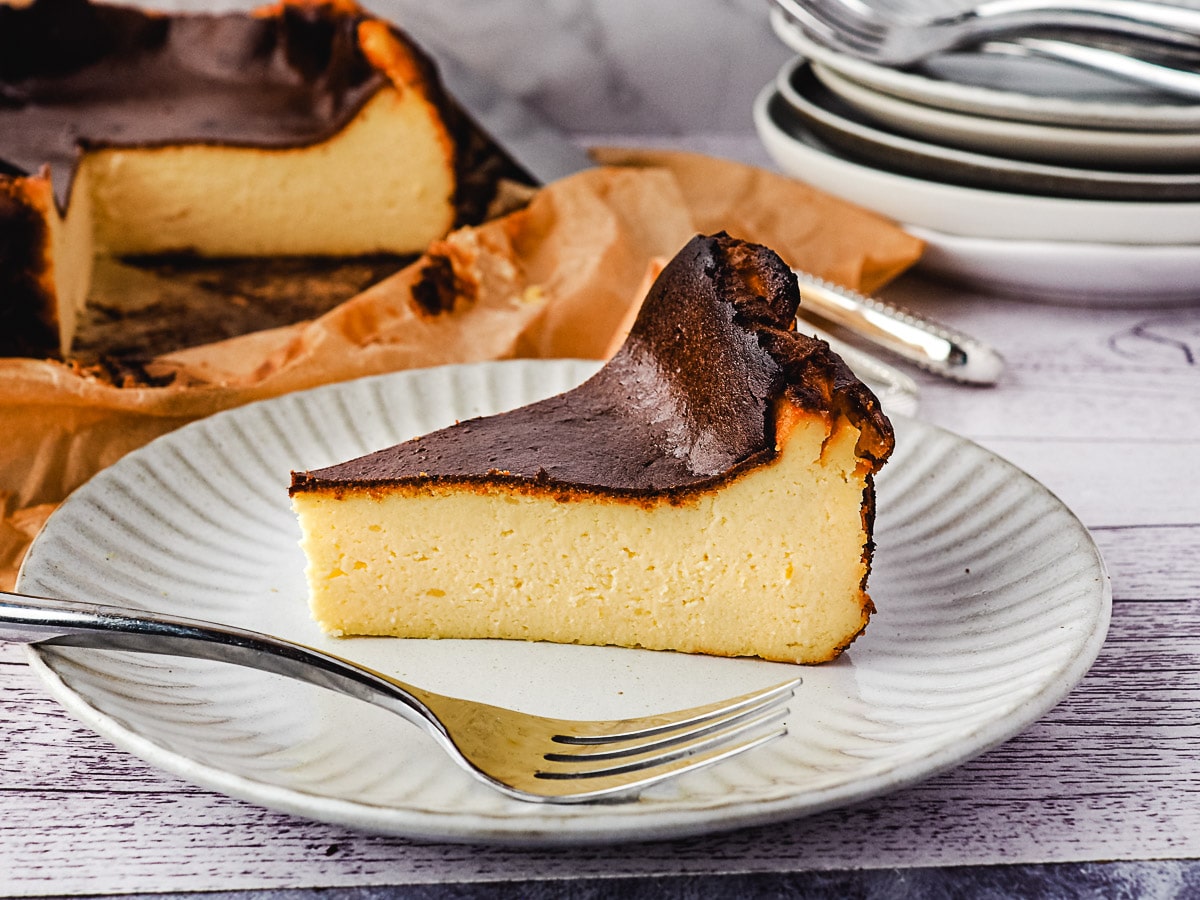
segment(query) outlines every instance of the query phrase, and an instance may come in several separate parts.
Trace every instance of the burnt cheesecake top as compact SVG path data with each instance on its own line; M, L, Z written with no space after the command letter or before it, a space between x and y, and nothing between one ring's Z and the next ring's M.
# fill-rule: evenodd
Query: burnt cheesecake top
M844 415L862 431L857 452L877 468L893 449L892 429L874 396L824 342L797 334L793 329L800 298L794 274L773 251L720 234L694 237L657 278L623 347L595 376L571 391L501 415L469 420L361 458L311 472L293 473L292 492L367 489L413 481L457 483L503 482L511 485L617 495L658 495L716 484L744 469L769 461L776 454L774 404L783 399L803 409Z
M292 0L252 13L170 15L79 0L38 0L25 7L0 6L0 176L38 173L48 163L58 203L65 207L81 149L110 146L133 147L188 143L276 148L303 146L325 139L345 126L369 98L388 82L359 47L358 27L368 16L342 0ZM441 91L432 61L394 27L391 32L405 48L427 92L443 114L456 143L478 154L482 149L477 130ZM506 159L506 176L529 181ZM478 168L479 160L467 161L463 172ZM479 216L467 213L459 221L478 220Z

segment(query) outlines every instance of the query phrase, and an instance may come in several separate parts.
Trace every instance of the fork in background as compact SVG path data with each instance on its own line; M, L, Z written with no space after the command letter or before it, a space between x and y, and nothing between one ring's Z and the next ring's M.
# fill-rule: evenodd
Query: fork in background
M988 53L1053 59L1190 99L1200 97L1200 74L1197 70L1197 52L1200 48L1200 10L1127 0L990 0L958 14L918 17L880 10L862 0L773 0L776 8L775 22L798 30L823 46L880 65L906 68L950 50L970 48Z
M627 720L587 721L553 719L443 695L417 688L329 653L269 635L218 624L73 601L42 598L0 591L0 639L24 643L152 653L216 660L283 675L365 700L395 713L428 732L461 767L498 790L517 799L555 803L574 803L627 796L657 783L736 756L786 733L781 721L798 679L696 708Z
M1073 32L1088 32L1160 44L1165 53L1169 47L1200 49L1200 10L1132 0L989 0L951 15L906 15L880 9L863 0L774 0L777 6L818 39L834 48L884 65L909 66L936 54L963 47L976 46L993 39Z

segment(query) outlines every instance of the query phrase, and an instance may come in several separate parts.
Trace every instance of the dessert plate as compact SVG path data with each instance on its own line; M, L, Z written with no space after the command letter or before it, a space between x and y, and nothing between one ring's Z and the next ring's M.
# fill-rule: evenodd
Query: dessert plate
M827 48L811 40L778 9L771 10L770 19L777 36L793 51L874 89L929 106L992 117L1065 126L1127 130L1200 132L1200 104L1170 100L1160 93L1054 61L970 53L949 53L929 61L921 70L902 70L877 65Z
M807 60L797 60L784 65L777 78L776 87L789 105L793 116L826 143L865 163L901 174L986 190L1011 192L1033 196L1126 201L1200 201L1200 172L1156 172L1110 171L1095 167L1072 167L1020 160L950 147L894 133L876 126L867 116L827 88L816 76Z
M990 297L1001 295L1028 301L1093 306L1156 307L1200 304L1200 245L1163 245L1107 244L1061 241L1005 240L951 235L908 224L903 228L926 243L918 268L945 280L963 284Z
M552 807L508 799L461 772L423 732L374 707L278 677L217 663L71 648L31 648L31 664L51 692L83 722L128 751L199 785L278 810L363 829L429 839L541 844L663 839L800 816L892 791L960 763L1021 731L1061 700L1090 667L1106 634L1112 596L1101 559L1085 528L1049 491L1006 462L961 438L913 420L898 419L898 448L878 482L878 555L871 588L879 609L866 634L835 664L804 668L785 737L729 762L648 790L634 802ZM512 407L572 386L595 369L594 362L512 361L413 371L329 386L244 407L187 426L122 459L71 496L50 519L27 556L17 589L37 594L115 602L266 630L332 650L434 690L554 715L604 717L686 706L792 677L796 666L648 651L511 642L325 637L307 616L299 533L286 496L289 469L324 465L463 418Z
M1101 166L1132 167L1195 167L1200 161L1200 131L1173 133L1074 127L1018 121L937 108L898 97L861 84L821 64L812 64L812 72L835 95L890 130L930 142L1004 157L1093 168ZM793 62L790 68L795 72L801 67Z
M1047 197L966 187L902 174L862 162L829 147L798 119L772 83L761 91L754 105L754 120L760 139L781 170L828 192L899 222L963 236L1022 240L1154 245L1200 244L1200 202L1121 201Z

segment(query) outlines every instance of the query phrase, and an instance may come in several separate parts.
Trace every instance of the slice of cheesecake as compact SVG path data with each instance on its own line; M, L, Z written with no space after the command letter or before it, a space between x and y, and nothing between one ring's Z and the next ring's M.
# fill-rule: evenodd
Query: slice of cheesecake
M891 427L874 396L824 343L793 331L799 296L794 274L771 250L719 235L692 239L655 281L625 344L598 374L573 391L503 414L468 421L330 468L293 474L291 497L302 527L312 614L324 628L337 634L459 638L511 638L664 649L807 663L833 660L866 626L873 607L865 589L872 555L873 477L894 446Z
M344 0L287 0L251 13L167 15L79 0L36 0L12 7L0 2L0 356L67 350L87 294L94 255L192 254L211 257L416 254L455 225L481 221L500 178L529 178L489 141L442 90L432 61L402 33Z

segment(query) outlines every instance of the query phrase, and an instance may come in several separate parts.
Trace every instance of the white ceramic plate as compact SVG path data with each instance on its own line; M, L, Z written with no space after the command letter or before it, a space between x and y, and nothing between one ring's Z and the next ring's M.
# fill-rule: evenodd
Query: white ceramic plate
M966 285L990 296L1005 295L1025 300L1096 306L1159 306L1200 304L1200 245L1132 245L974 238L951 235L907 224L904 229L927 243L918 267L941 278Z
M943 109L904 99L857 82L822 64L812 64L813 72L829 90L885 127L906 135L935 143L1006 157L1094 168L1100 166L1195 166L1200 160L1200 131L1172 133L1087 128L1024 122Z
M1139 202L1054 198L970 188L898 174L851 160L824 145L794 117L772 82L761 91L754 105L754 123L767 151L783 171L828 192L900 222L963 236L1038 241L1064 241L1147 245L1200 243L1200 202Z
M830 49L811 40L778 9L771 10L771 21L777 35L792 50L877 90L926 105L984 116L1068 126L1153 131L1200 131L1200 104L1168 101L1161 94L1062 63L1044 60L972 53L947 54L930 61L921 71L900 70L876 65Z
M1061 700L1091 665L1104 638L1110 611L1110 587L1097 549L1077 519L1039 483L976 445L913 420L898 420L898 451L878 481L878 554L871 588L879 609L866 634L835 664L805 668L785 737L744 756L647 791L637 802L574 806L530 804L506 798L463 773L421 731L376 708L281 678L216 663L68 648L31 650L33 667L56 697L90 727L148 761L208 788L311 818L422 838L534 844L665 838L793 817L889 792L959 763L1019 732ZM797 672L791 665L656 652L513 642L327 638L308 619L297 528L286 495L289 469L324 465L466 417L522 404L579 382L595 365L565 361L518 361L415 371L331 386L233 410L176 431L121 460L74 494L50 519L24 563L18 587L27 592L112 602L263 629L342 653L407 680L441 691L551 714L609 717L697 703L776 682Z
M775 85L800 124L814 132L820 139L856 161L896 173L987 190L1012 192L1031 196L1130 201L1200 201L1200 172L1158 172L1112 171L1093 167L1081 168L1026 161L959 149L900 135L880 127L833 92L816 77L808 60L798 59L783 65Z

